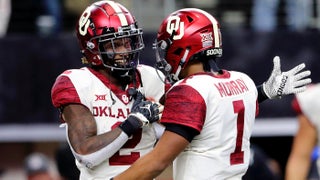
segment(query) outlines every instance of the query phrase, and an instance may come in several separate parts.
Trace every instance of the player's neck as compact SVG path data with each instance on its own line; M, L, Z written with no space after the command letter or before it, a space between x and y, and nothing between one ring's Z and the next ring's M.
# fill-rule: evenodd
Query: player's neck
M107 69L99 69L98 71L102 74L108 79L109 79L110 83L116 86L120 89L124 90L127 86L129 83L129 81L118 78L112 75L112 73Z
M191 63L186 66L181 72L181 76L184 77L190 76L190 75L198 73L205 72L203 66L203 64L199 62L195 63Z

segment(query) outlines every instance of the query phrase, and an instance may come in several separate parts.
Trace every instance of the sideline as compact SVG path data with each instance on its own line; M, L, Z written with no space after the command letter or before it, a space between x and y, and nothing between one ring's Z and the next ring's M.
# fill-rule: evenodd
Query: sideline
M59 128L59 124L43 124L29 125L13 124L8 125L0 125L0 142L46 142L55 141L62 142L66 141L65 136L65 128ZM254 127L252 137L263 137L286 136L292 136L296 133L298 126L296 118L292 117L286 118L257 118Z

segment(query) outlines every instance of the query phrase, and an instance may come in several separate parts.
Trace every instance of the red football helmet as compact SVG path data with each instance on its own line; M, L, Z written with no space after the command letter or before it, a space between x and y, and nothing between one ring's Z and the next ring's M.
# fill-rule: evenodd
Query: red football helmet
M164 69L168 74L171 73L171 77L176 80L178 80L178 76L180 72L190 60L197 59L201 60L214 59L222 55L222 43L221 38L220 25L214 17L205 11L195 8L184 8L176 11L170 14L162 23L158 31L156 42L153 47L156 49L157 64L160 69Z
M87 63L94 66L104 66L112 69L113 70L131 70L137 63L139 53L144 47L142 36L142 29L138 28L137 22L134 17L125 7L118 3L113 1L98 1L87 7L80 17L76 27L76 34L79 41L81 52L84 56L83 63ZM120 52L116 48L120 46L125 46L126 48ZM114 58L119 55L123 58L119 59ZM106 44L108 44L108 48L112 50L106 50Z

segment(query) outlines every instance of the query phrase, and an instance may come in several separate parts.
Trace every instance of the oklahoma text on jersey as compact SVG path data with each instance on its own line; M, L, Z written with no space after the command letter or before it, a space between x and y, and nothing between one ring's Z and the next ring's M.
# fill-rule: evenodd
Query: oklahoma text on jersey
M122 118L126 119L129 113L130 113L130 109L128 108L118 108L116 111L110 107L106 106L94 106L93 109L93 115L96 116L103 116L117 118Z

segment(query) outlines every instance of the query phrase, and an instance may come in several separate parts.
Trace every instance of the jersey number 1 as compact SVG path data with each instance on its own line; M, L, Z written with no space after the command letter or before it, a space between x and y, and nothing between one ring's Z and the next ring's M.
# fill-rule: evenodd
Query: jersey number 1
M236 142L236 146L234 152L230 154L230 164L233 165L238 164L242 164L243 162L244 156L244 152L241 150L242 146L243 133L244 125L244 116L245 108L242 100L237 100L239 101L233 101L233 103L234 113L237 114L237 131Z

